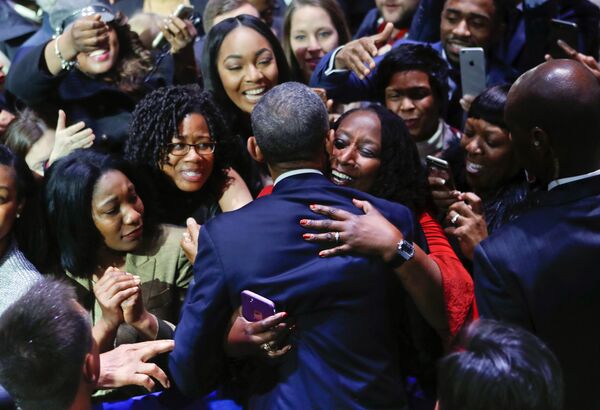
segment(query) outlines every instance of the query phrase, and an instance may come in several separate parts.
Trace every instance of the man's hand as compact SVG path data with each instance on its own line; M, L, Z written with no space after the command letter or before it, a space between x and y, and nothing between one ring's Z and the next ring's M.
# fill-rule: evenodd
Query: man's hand
M354 205L365 213L364 215L355 215L346 211L322 205L311 205L311 211L326 216L331 219L319 220L312 220L304 219L299 222L303 227L320 231L325 233L316 234L308 233L303 235L304 239L311 242L328 242L332 244L332 248L320 252L319 256L326 257L353 252L364 254L373 254L381 256L388 263L396 254L397 243L404 238L402 233L377 210L370 202L353 199Z
M128 385L137 385L145 387L149 392L155 387L154 377L164 388L170 388L170 383L164 371L154 363L145 363L156 355L167 352L172 351L174 347L174 340L159 340L138 343L121 345L114 349L100 355L100 376L97 384L97 388L115 388Z
M346 44L337 54L335 58L334 69L348 69L353 71L360 79L364 79L376 66L374 59L375 56L384 54L392 48L386 44L393 31L394 27L392 23L388 23L382 32L375 35L354 40Z

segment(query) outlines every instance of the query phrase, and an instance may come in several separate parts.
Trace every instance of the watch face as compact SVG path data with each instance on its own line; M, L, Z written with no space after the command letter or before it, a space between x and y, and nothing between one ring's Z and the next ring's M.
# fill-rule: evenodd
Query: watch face
M398 245L398 252L405 260L409 260L410 259L414 256L414 246L410 243L404 240L402 240Z

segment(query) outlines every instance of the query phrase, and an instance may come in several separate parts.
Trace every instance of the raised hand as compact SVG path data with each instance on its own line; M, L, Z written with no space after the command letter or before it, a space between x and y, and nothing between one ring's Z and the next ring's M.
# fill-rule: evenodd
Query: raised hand
M182 20L181 18L174 16L169 16L165 21L164 25L161 30L166 40L170 43L171 47L170 51L172 54L176 54L192 43L197 35L197 31L190 20Z
M394 28L393 23L388 23L382 32L375 35L354 40L346 44L336 55L334 66L337 69L348 69L353 71L360 79L364 79L376 66L374 59L375 56L384 54L392 48L386 43L391 36Z
M102 21L100 14L84 17L75 21L71 27L67 29L61 37L62 42L59 45L61 52L66 59L72 59L80 52L88 53L107 45L109 37L109 28L108 24Z
M586 55L578 52L564 41L559 39L557 42L558 44L567 55L571 59L578 61L588 68L598 81L600 81L600 64L591 56ZM544 59L548 60L552 59L551 55L546 55Z
M92 146L95 138L92 129L86 127L85 123L81 121L66 128L66 115L63 110L59 110L57 124L56 128L54 145L49 158L49 165L61 158L67 155L73 151L80 148L88 148Z

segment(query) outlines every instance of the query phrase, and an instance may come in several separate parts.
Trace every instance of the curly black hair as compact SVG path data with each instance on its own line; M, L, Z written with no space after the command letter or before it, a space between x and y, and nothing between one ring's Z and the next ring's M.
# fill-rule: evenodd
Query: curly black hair
M164 87L156 90L145 96L137 105L133 113L133 119L130 125L128 138L125 144L124 155L127 160L137 165L148 168L160 174L162 166L167 162L167 144L171 143L173 136L177 134L178 126L187 114L194 113L201 114L206 122L212 139L218 143L214 153L214 170L207 182L209 191L219 198L228 183L227 170L230 166L237 148L221 112L208 92L202 91L198 85L179 85Z
M421 212L427 209L430 203L426 180L426 174L421 162L416 145L404 123L398 116L379 104L371 104L364 107L353 109L346 112L337 120L333 127L335 131L349 115L359 112L372 112L378 117L381 125L381 142L380 167L375 180L369 192L371 194L378 197L403 204L416 212Z

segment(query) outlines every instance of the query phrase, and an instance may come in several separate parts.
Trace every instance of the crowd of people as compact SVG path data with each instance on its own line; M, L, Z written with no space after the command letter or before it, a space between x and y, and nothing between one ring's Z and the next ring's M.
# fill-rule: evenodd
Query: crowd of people
M0 409L260 409L549 410L600 408L597 394L600 333L592 322L600 308L600 280L595 273L600 245L600 6L589 0L183 0L13 0L0 3ZM464 49L484 53L482 92L468 92ZM572 36L556 37L555 25L569 26Z

